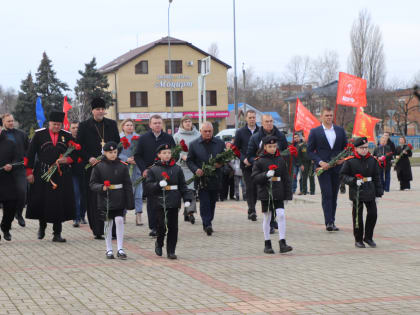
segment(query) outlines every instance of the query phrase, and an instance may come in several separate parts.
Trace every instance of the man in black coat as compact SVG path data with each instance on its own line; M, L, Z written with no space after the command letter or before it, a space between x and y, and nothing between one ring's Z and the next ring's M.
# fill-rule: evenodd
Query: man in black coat
M0 117L0 167L2 168L0 171L0 201L3 205L3 215L1 223L1 229L4 234L4 239L11 241L11 236L10 232L12 222L16 211L17 199L16 188L14 183L15 181L12 170L16 169L11 165L15 162L18 162L17 159L18 154L16 146L14 142L10 140L2 130L2 120Z
M14 119L13 115L7 113L3 115L3 120L4 132L7 138L15 143L17 152L17 161L23 161L23 158L27 150L29 145L29 141L27 135L21 130L14 128ZM12 173L14 177L17 191L17 199L16 212L15 216L18 221L18 224L23 227L25 226L25 221L22 215L23 209L26 205L28 182L27 182L25 169L23 165L15 166Z
M92 117L87 120L80 123L77 136L77 142L82 146L81 155L84 162L93 166L99 162L96 158L102 154L102 150L106 142L112 141L119 143L120 139L117 125L115 121L104 117L106 113L106 105L104 100L100 98L94 98L91 103L92 113ZM96 239L103 239L104 229L104 224L97 214L97 194L89 188L89 183L92 171L92 166L86 171L85 182L85 193L87 200L87 212L89 225Z
M257 187L251 179L252 169L252 164L248 161L247 156L248 144L251 137L254 133L258 132L259 128L256 124L256 112L253 110L248 110L245 114L246 126L241 128L236 131L234 145L239 149L241 153L240 160L241 160L240 167L241 167L246 187L246 196L248 208L248 219L256 222L257 218L255 207L257 199Z
M156 149L163 144L168 144L171 148L175 146L175 142L172 136L166 133L162 130L163 126L163 118L159 115L154 115L150 117L149 124L150 130L139 138L134 156L135 161L141 172L143 177L146 177L148 170L154 163L156 156ZM152 231L148 234L154 238L156 236L157 220L155 211L153 209L153 204L152 199L147 197L147 209L149 229Z
M198 192L200 203L200 215L202 219L203 229L209 236L213 234L212 221L214 217L216 203L221 181L221 168L223 165L216 163L216 174L213 176L203 176L204 174L202 167L203 163L207 163L211 157L214 157L225 150L225 145L223 141L213 136L213 126L209 121L202 124L200 132L202 136L190 143L187 159L187 165L192 173L200 177L199 189Z

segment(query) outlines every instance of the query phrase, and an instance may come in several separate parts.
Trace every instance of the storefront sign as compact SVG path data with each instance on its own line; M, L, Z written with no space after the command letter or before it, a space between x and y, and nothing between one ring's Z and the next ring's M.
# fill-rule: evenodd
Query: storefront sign
M155 115L159 115L164 119L170 119L171 117L171 113L165 112L150 112L148 113L119 113L119 119L122 120L126 119L143 120L149 120L151 116ZM174 119L179 119L183 117L183 113L179 112L174 113Z
M193 86L193 81L173 81L176 80L190 80L190 76L180 75L160 75L157 77L159 81L155 83L155 88L171 88L175 89L192 88Z
M207 111L206 113L206 117L209 118L224 118L229 116L229 111ZM193 118L197 118L199 117L199 113L197 112L186 112L182 113L185 115L189 115Z

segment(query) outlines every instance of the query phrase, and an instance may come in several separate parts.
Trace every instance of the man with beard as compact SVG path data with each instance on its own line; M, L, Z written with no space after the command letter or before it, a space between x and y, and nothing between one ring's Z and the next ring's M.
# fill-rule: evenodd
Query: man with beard
M87 204L87 212L89 225L96 239L103 239L104 229L104 223L98 215L97 206L97 194L89 188L89 183L92 171L92 167L98 163L97 157L103 153L103 148L107 142L112 141L119 143L120 139L118 128L115 121L104 117L106 114L106 106L105 101L101 98L94 98L91 103L92 117L87 120L80 123L77 135L77 142L82 146L81 155L83 160L90 164L90 166L86 172L85 181Z

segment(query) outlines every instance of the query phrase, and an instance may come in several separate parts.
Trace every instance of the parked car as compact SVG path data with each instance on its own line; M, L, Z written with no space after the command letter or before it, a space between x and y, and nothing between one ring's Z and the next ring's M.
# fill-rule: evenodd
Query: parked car
M228 128L230 129L225 129L216 134L216 136L214 136L219 138L225 142L229 142L234 138L236 131L236 129L234 128Z

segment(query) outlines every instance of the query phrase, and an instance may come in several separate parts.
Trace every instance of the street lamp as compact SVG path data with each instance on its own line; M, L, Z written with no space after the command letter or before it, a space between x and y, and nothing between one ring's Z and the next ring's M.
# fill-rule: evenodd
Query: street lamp
M233 0L233 18L234 38L234 94L235 122L235 129L239 128L238 127L238 102L237 83L237 74L236 55L236 21L235 4L235 0Z
M169 0L168 11L168 64L169 72L170 92L170 98L171 118L171 131L173 135L174 133L174 120L173 101L173 96L172 77L172 70L171 59L170 40L170 10L171 4L173 0Z

